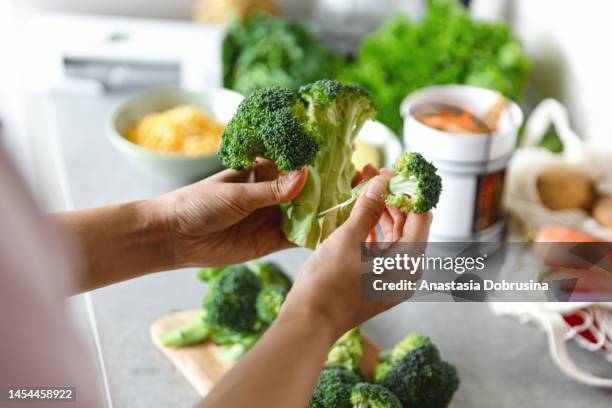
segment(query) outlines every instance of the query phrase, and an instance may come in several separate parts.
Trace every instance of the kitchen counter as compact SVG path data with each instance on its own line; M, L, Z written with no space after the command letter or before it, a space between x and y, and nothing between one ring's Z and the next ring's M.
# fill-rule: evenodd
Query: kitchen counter
M444 357L458 367L462 382L451 406L456 408L525 407L610 407L612 392L588 387L575 382L560 372L549 357L545 335L537 328L520 324L512 318L494 316L486 304L460 303L405 303L364 324L364 333L382 347L391 346L406 333L418 330L430 336L439 346ZM174 310L199 307L206 287L196 280L193 269L155 274L91 292L114 407L192 407L198 400L198 396L167 359L156 350L149 338L149 325L160 316ZM111 146L104 136L105 120L117 98L72 97L53 97L52 104L70 191L75 208L81 208L149 197L174 189L180 184L135 171ZM582 367L601 375L611 375L612 366L596 355L583 351L572 344L569 349ZM308 256L308 250L293 249L270 256L293 275Z

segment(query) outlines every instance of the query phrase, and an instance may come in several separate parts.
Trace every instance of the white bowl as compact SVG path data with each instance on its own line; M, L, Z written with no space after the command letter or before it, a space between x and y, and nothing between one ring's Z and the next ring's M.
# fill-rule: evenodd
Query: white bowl
M200 92L194 92L176 89L164 89L143 93L130 98L118 106L111 114L107 124L107 137L114 147L130 162L135 166L147 172L187 181L191 181L214 173L223 168L217 153L192 157L177 153L169 153L156 151L139 146L127 140L124 136L137 121L149 113L164 111L180 105L193 105L197 106L221 123L228 123L243 98L242 94L226 89L216 89Z

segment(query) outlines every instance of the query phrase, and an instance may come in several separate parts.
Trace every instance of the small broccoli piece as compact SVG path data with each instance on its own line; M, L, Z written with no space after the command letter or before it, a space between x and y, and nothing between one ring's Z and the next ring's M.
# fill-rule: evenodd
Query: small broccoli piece
M286 171L299 169L313 160L319 149L318 143L310 132L304 102L296 92L289 89L277 87L272 87L254 91L245 98L223 132L219 155L225 166L235 169L242 169L250 167L258 156L274 162L280 171Z
M203 308L207 311L207 320L210 325L223 330L244 334L249 334L257 331L256 325L257 315L255 304L258 295L261 289L260 279L243 264L226 269L216 277L211 282L204 300Z
M363 355L362 337L360 327L355 327L347 332L337 340L330 350L325 363L326 368L339 367L351 371L357 371L359 363Z
M308 408L352 408L351 401L351 391L354 385L363 381L357 373L339 368L326 368L323 371L316 385L308 406Z
M404 212L424 213L436 207L442 190L442 180L437 174L437 168L416 152L406 152L399 156L394 163L393 168L396 175L389 180L388 193L385 201L386 205L398 208ZM368 183L364 182L353 188L351 197L335 206L319 213L319 217L325 216L330 212L343 207L351 207L359 196L365 189Z
M259 277L264 287L268 285L276 285L284 288L288 291L292 285L291 279L276 263L272 262L252 261L247 264L248 268Z
M377 368L375 378L377 383L387 388L398 397L404 407L417 408L443 408L447 407L459 385L459 377L455 367L441 359L437 347L424 336L418 334L400 343L398 349L393 351L388 361L381 364L390 364L387 368L382 370Z
M209 336L211 329L206 320L206 311L202 310L195 319L160 335L160 341L164 347L183 347L188 346L202 342Z
M278 285L270 285L264 287L259 294L256 301L256 309L259 320L269 325L275 320L279 313L287 294L287 290L285 287Z
M430 339L420 333L416 332L406 336L404 339L399 342L390 350L383 350L379 356L379 360L382 362L375 368L374 378L375 382L379 382L389 370L392 364L404 357L408 353L420 347L431 344Z
M351 397L352 408L402 408L402 405L398 398L390 391L386 388L380 385L364 383L358 383L352 388Z

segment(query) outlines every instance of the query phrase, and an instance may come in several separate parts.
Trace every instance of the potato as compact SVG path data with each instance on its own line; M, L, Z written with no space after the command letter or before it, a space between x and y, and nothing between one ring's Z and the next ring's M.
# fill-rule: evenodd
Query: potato
M602 197L597 200L594 206L592 214L595 219L605 227L612 228L612 196L608 196L606 197Z
M588 175L579 169L568 166L552 166L541 172L537 180L537 188L542 204L552 210L575 209L582 209L587 210L592 207L595 196L595 185Z

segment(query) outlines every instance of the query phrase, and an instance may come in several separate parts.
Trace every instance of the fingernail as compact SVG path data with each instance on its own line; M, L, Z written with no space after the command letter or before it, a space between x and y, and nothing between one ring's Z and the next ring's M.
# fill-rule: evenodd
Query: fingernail
M288 173L284 176L282 177L284 178L286 182L291 183L296 180L300 176L301 170L296 170L298 171L292 171Z
M367 197L378 201L382 201L386 192L387 188L385 179L381 176L377 176L370 181L366 190L366 195Z

